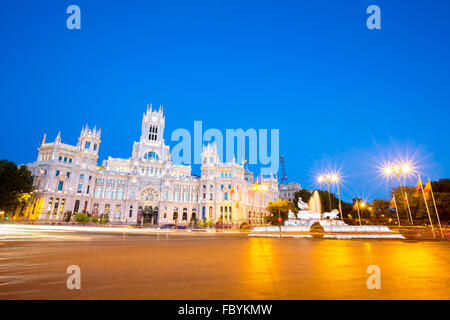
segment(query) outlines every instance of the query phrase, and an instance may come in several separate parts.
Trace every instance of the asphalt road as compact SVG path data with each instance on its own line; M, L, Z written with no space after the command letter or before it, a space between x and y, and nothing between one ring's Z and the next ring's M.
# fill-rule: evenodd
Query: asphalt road
M18 227L5 229L0 226L0 299L450 299L450 243L445 241L355 240L249 238L245 235L205 234L112 234L99 232L31 230ZM81 290L67 290L66 281L69 276L66 272L68 265L78 265L81 270ZM378 265L381 272L381 289L368 290L366 282L368 277L366 270L369 265Z

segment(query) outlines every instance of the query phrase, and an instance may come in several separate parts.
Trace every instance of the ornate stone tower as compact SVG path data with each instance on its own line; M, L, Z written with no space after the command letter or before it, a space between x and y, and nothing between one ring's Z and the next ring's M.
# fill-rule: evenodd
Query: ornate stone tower
M165 119L162 106L159 107L159 110L152 110L152 104L148 105L147 110L143 115L142 121L141 136L139 142L134 142L132 157L135 160L149 160L166 161L170 160L170 156L169 147L165 145L163 134L165 126Z
M213 166L217 165L220 161L219 162L219 157L217 151L217 147L215 143L211 144L209 144L205 146L203 146L203 149L201 154L202 162L202 167L205 166L210 167L208 166Z
M150 142L161 141L163 138L164 129L165 125L165 118L163 112L162 106L160 106L158 111L152 109L152 105L148 105L146 113L143 114L142 125L142 129L140 142Z
M84 127L83 127L79 138L78 139L77 149L78 149L80 156L81 163L84 163L86 167L95 167L97 162L98 156L99 147L101 142L100 138L101 134L101 129L97 130L96 127L89 129L88 124Z

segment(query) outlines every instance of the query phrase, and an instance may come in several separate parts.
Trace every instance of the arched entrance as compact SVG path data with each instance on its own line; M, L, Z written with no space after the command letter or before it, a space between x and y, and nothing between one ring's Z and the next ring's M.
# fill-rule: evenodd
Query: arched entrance
M139 197L140 202L141 200L143 211L142 209L142 213L143 225L152 226L158 225L159 217L159 210L158 205L159 199L159 195L156 189L152 186L147 186L140 192Z
M145 205L143 211L143 223L147 225L152 225L150 226L158 225L158 222L159 210L157 206L147 205Z

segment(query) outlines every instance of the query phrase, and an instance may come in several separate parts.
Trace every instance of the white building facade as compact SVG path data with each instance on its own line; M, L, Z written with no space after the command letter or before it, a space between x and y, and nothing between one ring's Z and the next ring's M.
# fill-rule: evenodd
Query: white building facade
M278 199L278 184L276 179L272 176L254 182L252 174L234 160L229 163L221 162L215 145L204 146L202 152L201 176L196 176L191 173L191 166L175 164L171 162L169 147L165 144L163 136L165 125L165 119L162 109L154 110L150 106L143 115L140 141L134 142L131 158L125 159L108 157L101 166L97 165L99 148L101 143L101 131L87 126L83 128L75 146L62 143L59 133L54 142L47 143L44 137L38 150L38 156L35 162L27 165L34 176L35 196L30 208L30 216L38 220L53 221L63 221L66 212L76 213L84 211L93 216L103 217L108 216L110 221L131 224L161 225L166 223L187 224L194 219L208 220L225 224L239 224L243 223L258 224L262 222L268 202Z
M300 184L295 182L291 182L291 183L284 184L280 184L279 187L279 198L282 199L286 199L292 201L294 201L295 193L301 190L302 189Z

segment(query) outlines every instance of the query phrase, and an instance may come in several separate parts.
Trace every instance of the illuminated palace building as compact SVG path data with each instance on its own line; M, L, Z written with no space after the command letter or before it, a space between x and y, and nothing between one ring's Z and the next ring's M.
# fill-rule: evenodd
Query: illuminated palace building
M75 146L62 143L59 133L54 142L47 143L44 137L39 148L37 161L27 166L33 172L35 191L34 201L28 209L28 216L32 219L62 221L67 212L75 213L83 211L94 216L104 217L108 215L109 220L124 223L143 223L154 225L168 223L187 224L193 219L201 219L230 224L247 222L251 224L260 223L266 213L265 208L269 200L278 199L278 184L274 177L261 178L256 184L253 180L253 174L234 160L228 163L221 163L215 145L203 146L202 154L201 177L191 174L191 166L171 163L170 151L163 138L165 119L161 108L157 111L149 107L142 117L142 132L139 142L134 142L131 158L123 159L107 157L102 166L97 165L101 134L95 127L91 129L87 126L83 128Z

